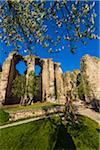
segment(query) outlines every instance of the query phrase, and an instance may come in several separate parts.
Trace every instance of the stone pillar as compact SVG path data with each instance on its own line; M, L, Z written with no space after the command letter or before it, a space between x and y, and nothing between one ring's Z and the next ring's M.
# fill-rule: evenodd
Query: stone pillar
M10 89L7 87L10 86L10 80L12 80L13 72L12 71L13 69L12 68L14 67L13 62L13 57L15 53L13 52L11 53L10 53L8 57L4 63L2 69L1 77L0 82L0 105L2 105L2 103L5 103L6 95L10 94L6 91L10 91L6 89Z
M43 59L43 63L42 72L42 100L44 101L48 101L49 99L49 73L48 64L48 60L47 59Z
M55 89L54 85L55 87L54 80L54 64L52 60L53 59L48 59L49 67L48 65L49 69L49 97L50 101L49 99L50 102L55 102Z
M59 103L64 104L65 102L64 90L63 79L63 75L61 67L60 68L60 63L55 63L55 81L56 91L56 95L58 102Z
M26 88L25 95L25 99L27 99L28 89L28 85L30 81L30 80L34 80L35 79L30 79L30 76L29 76L31 72L35 72L35 57L33 56L26 56L24 57L27 63L27 67L26 78ZM32 99L33 98L31 94L29 94L29 98Z

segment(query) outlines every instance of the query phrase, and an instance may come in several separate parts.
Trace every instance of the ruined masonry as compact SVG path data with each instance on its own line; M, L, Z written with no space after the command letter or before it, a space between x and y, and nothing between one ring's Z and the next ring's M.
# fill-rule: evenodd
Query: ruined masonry
M55 102L64 103L65 100L63 86L63 76L61 68L59 63L55 63L51 60L53 59L41 59L38 57L32 55L31 57L29 56L22 56L14 52L11 52L8 57L5 61L2 67L1 77L0 82L0 104L3 104L9 101L11 91L12 83L18 73L16 69L16 64L18 64L20 60L21 61L25 62L27 69L25 73L26 77L26 85L28 84L29 78L29 74L31 71L35 71L35 65L37 65L41 66L42 70L41 75L41 86L42 92L41 101Z
M84 85L85 83L87 84L88 83L91 88L89 98L88 96L87 98L85 94L85 99L86 102L90 102L94 100L100 100L100 59L98 58L92 57L88 55L86 55L81 59L80 68L81 66L80 70L75 70L72 72L67 72L63 74L62 70L60 66L60 63L56 63L51 60L53 59L40 59L39 57L35 56L22 56L17 53L13 52L11 53L10 53L8 57L0 68L0 105L7 103L7 101L11 100L10 96L12 85L13 80L15 79L18 74L17 70L16 69L16 64L18 64L20 60L21 61L25 62L27 69L25 73L26 79L26 86L28 85L29 79L29 74L31 71L35 71L35 65L37 65L41 66L42 69L40 77L41 91L41 98L40 96L41 101L45 101L63 104L65 103L67 93L70 91L71 91L71 98L74 99L78 99L79 97L77 92L77 84L78 76L81 75Z

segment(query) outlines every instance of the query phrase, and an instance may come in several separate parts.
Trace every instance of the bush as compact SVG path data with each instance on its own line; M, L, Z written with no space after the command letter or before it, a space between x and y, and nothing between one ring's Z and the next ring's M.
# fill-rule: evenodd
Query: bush
M93 99L93 101L89 104L93 107L91 108L97 112L100 112L100 101L95 99Z
M10 117L9 113L5 112L4 110L0 109L0 124L4 123L8 121Z

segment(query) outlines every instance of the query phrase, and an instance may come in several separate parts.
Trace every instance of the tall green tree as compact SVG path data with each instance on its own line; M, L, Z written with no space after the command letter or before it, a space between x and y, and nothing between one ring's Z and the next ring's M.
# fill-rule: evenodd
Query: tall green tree
M2 0L4 1L0 1L0 35L1 41L5 43L7 46L12 45L14 46L14 50L18 51L20 50L22 51L21 47L23 42L26 46L26 50L25 48L24 52L35 52L34 49L33 45L38 44L45 48L50 52L58 52L64 49L63 42L64 41L66 41L66 44L72 53L76 53L75 52L77 48L77 43L81 43L86 46L88 39L98 39L98 37L95 33L96 28L95 25L95 19L96 15L95 10L95 2L90 1L86 0L82 1L78 0L75 1L71 0L70 1L64 0L60 1L60 0L53 1L39 0L41 1L29 0ZM54 46L53 50L52 46ZM62 48L57 48L60 47Z
M31 102L35 100L32 100L36 97L39 91L39 86L38 79L35 74L34 71L31 71L29 74L28 86L26 87L27 89L27 95L29 98L29 102L27 103L31 103Z
M20 103L23 104L24 103L25 89L26 82L25 75L19 75L21 76L17 76L13 82L12 85L12 95L17 97L20 98L21 98L21 99Z
M28 82L28 84L26 84L26 79L25 75L21 75L16 77L12 84L12 95L17 97L20 98L21 98L20 104L25 105L23 104L29 103L27 104L31 104L31 103L33 99L38 93L39 87L38 83L38 79L37 79L35 74L32 70L32 72L30 72Z

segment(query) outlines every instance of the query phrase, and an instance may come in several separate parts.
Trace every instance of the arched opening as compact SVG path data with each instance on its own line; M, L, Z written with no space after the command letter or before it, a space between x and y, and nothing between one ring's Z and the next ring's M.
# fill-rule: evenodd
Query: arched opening
M21 75L26 75L27 69L26 61L24 60L22 56L18 55L14 55L13 59L11 61L10 71L9 75L7 88L6 93L6 97L5 104L19 104L21 99L21 97L14 95L12 91L13 86L14 82L16 79L17 77L20 81L19 77L23 76ZM16 83L20 84L17 82L16 82ZM15 87L17 87L16 85Z
M16 64L16 69L18 73L18 74L22 75L23 73L24 75L27 69L27 67L25 63L26 62L20 61Z
M38 76L41 74L42 70L41 66L39 65L35 65L35 75Z

